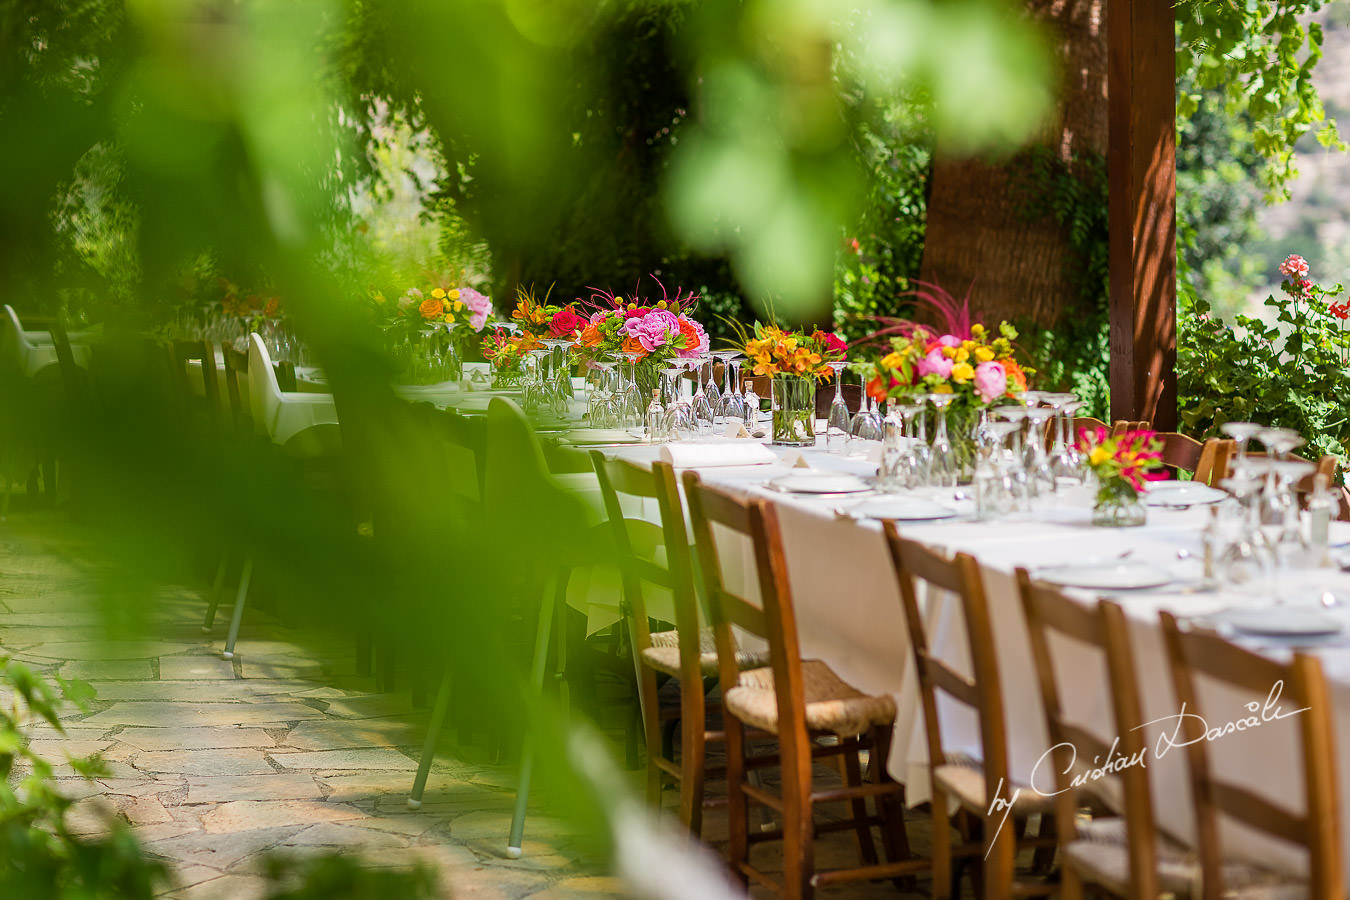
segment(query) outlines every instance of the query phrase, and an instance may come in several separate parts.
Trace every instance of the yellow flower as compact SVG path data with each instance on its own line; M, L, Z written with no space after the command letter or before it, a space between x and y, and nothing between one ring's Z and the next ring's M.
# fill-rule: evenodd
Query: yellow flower
M978 340L982 337L986 330L982 324L977 323L971 326L971 333L972 337Z
M1100 465L1110 459L1111 453L1103 446L1099 445L1092 450L1089 456L1089 464L1094 467Z
M460 291L457 289L453 289L448 291L445 296L452 300L458 300L460 296Z
M956 356L956 348L948 346L945 346L941 348L943 356L950 359L954 359Z
M956 348L954 358L958 364L962 364L966 362L970 355L970 351L965 347Z
M959 384L964 384L974 377L974 368L967 362L958 362L953 367L951 373L951 378Z
M374 299L377 304L384 304L386 301L385 295L381 292L376 292L374 295Z
M460 312L464 307L463 302L455 299L451 305L451 309L455 312ZM455 295L459 293L456 291L451 293Z
M904 355L898 352L892 352L881 359L880 364L883 368L894 369L900 368L903 363Z
M991 361L994 357L994 351L990 348L986 346L982 346L975 349L974 354L977 362L982 363Z
M446 297L446 293L442 288L437 288L432 291L432 297L438 299L443 299Z
M953 393L952 387L949 383L943 382L934 388L934 393L943 394Z

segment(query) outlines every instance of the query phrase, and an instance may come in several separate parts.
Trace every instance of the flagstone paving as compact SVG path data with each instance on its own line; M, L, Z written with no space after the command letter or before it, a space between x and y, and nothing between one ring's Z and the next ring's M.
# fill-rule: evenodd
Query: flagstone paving
M515 764L488 765L483 748L436 761L421 810L409 812L405 803L426 729L427 711L414 707L409 693L379 694L372 678L357 676L353 647L308 643L271 616L250 607L233 661L219 658L224 622L210 635L200 631L205 604L196 592L179 588L164 590L153 634L106 639L86 601L91 582L67 525L58 513L15 514L0 525L0 650L41 670L90 681L98 694L89 711L64 714L65 736L44 724L31 728L32 746L55 763L69 754L103 753L109 773L91 783L58 765L59 788L76 802L68 818L75 834L98 834L116 817L126 822L148 852L168 862L175 878L166 898L247 900L267 893L262 866L266 854L356 853L368 866L387 867L425 863L436 867L444 895L457 898L591 900L624 896L622 885L585 858L571 826L533 808L527 826L524 858L510 861L502 854L514 800ZM829 897L903 897L890 882L831 890ZM835 836L816 850L819 863L853 859L851 838ZM708 815L704 836L715 842L725 839L725 816Z

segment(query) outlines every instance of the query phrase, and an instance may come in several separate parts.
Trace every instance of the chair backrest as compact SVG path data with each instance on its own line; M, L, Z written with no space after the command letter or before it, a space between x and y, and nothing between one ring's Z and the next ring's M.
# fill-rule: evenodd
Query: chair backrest
M682 477L699 568L702 574L709 619L715 634L721 687L724 693L739 683L734 626L767 641L776 696L784 792L788 793L810 783L811 749L805 721L805 695L797 628L776 510L762 500L749 500L702 483L696 471L686 470ZM759 596L750 597L726 583L714 526L751 541Z
M886 539L899 584L922 705L931 773L947 759L938 710L938 691L975 710L979 724L986 798L1009 797L1007 734L1001 690L1001 678L993 640L992 625L982 579L975 558L961 552L949 559L912 540L901 538L892 520L884 523ZM931 652L919 594L919 581L931 588L956 594L964 620L973 677L967 677ZM1012 834L1006 829L998 829L999 855L1012 856ZM938 808L944 793L934 779L934 808ZM993 846L988 856L997 856Z
M525 414L517 404L507 398L495 397L489 403L486 419L485 448L486 465L483 482L483 501L489 508L525 510L529 508L531 495L549 486L548 469L541 446Z
M249 354L236 350L230 342L222 342L220 346L224 363L225 383L232 421L236 431L240 433L248 433L252 418L250 410L245 407L239 381L240 375L244 377L245 390L248 384Z
M1110 430L1111 436L1116 437L1128 432L1152 429L1152 423L1148 421L1115 420Z
M682 683L696 686L701 678L700 621L694 587L688 534L673 465L658 460L648 469L626 461L607 459L602 451L591 450L591 458L602 495L620 565L624 597L629 606L633 624L634 654L651 646L644 585L651 584L672 593L676 624L679 634ZM646 519L624 515L623 497L655 501L661 518L659 527ZM656 547L664 548L664 565L655 558Z
M1086 417L1080 416L1074 418L1072 422L1072 429L1071 440L1077 440L1081 432L1085 429L1091 432L1099 428L1107 430L1109 433L1110 430L1102 420L1092 417Z
M3 308L8 322L11 335L8 342L12 345L17 356L22 356L22 351L32 346L26 335L16 312L11 305L5 304Z
M486 421L482 416L465 416L453 410L439 410L428 404L436 420L443 437L459 458L449 461L455 471L463 473L468 462L465 455L472 458L473 473L472 484L457 484L452 487L456 492L481 502L483 498L487 464Z
M282 392L268 352L260 335L254 332L249 334L249 360L248 365L250 406L255 429L270 436L273 431L282 401Z
M1173 615L1163 611L1161 619L1178 706L1193 714L1181 722L1197 828L1197 849L1201 860L1204 900L1217 900L1224 895L1223 853L1220 845L1219 818L1222 814L1265 834L1309 848L1309 897L1344 898L1345 888L1340 836L1339 805L1334 734L1329 693L1319 659L1297 651L1290 661L1282 663L1239 647L1213 633L1182 629ZM1303 800L1302 810L1279 804L1213 772L1206 738L1205 707L1197 690L1197 675L1227 685L1260 702L1278 687L1283 718L1294 718L1301 749ZM1209 721L1225 720L1221 715Z
M1334 484L1334 478L1338 462L1335 456L1325 455L1316 460L1314 472L1304 476L1295 484L1294 489L1302 504L1307 498L1315 489L1315 480L1318 475L1326 476L1328 485ZM1247 457L1253 459L1266 459L1270 455L1264 452L1248 452ZM1308 461L1305 457L1290 452L1287 458Z
M1228 461L1235 451L1235 443L1231 439L1209 438L1203 442L1179 432L1160 432L1156 435L1162 443L1162 461L1164 466L1175 474L1183 471L1191 474L1194 481L1212 486L1227 477Z
M1138 726L1144 719L1124 610L1114 602L1103 600L1095 606L1068 598L1055 588L1033 582L1025 568L1017 568L1017 579L1051 744L1055 749L1054 768L1057 795L1056 824L1061 848L1076 838L1075 811L1080 805L1074 775L1093 760L1122 759L1140 762L1123 766L1114 774L1121 784L1128 848L1129 897L1155 897L1159 894L1156 850L1158 837L1153 813L1143 731ZM1051 633L1062 635L1103 654L1111 693L1112 721L1117 742L1114 746L1071 717L1065 710L1050 637ZM1045 785L1033 784L1036 789L1045 790Z
M836 388L834 383L817 385L815 396L815 413L817 419L827 419L834 399ZM861 401L862 387L857 384L844 384L838 387L850 415L855 414Z
M191 414L192 410L203 408L206 419L205 425L208 430L214 429L219 420L221 406L214 344L208 341L196 341L174 340L169 347L172 368L172 379L183 408ZM202 383L202 403L198 403L188 377L187 366L193 360L201 366L199 370Z

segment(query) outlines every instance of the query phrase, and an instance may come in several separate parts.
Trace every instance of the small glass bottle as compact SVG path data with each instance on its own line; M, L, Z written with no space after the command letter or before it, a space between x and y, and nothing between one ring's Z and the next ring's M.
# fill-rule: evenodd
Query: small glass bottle
M1329 524L1331 519L1332 499L1329 490L1328 478L1323 474L1317 474L1314 479L1314 489L1308 501L1308 518L1309 522L1308 541L1308 558L1312 566L1319 567L1329 565Z
M894 418L888 417L884 422L884 434L878 471L877 486L882 491L898 491L906 488L906 481L903 469L903 453L901 444L902 428Z
M744 393L745 411L744 423L747 430L753 433L758 428L760 412L760 399L748 382Z
M660 389L652 389L652 402L648 406L645 414L646 436L651 443L658 443L664 441L666 437L665 426L665 410L660 401Z

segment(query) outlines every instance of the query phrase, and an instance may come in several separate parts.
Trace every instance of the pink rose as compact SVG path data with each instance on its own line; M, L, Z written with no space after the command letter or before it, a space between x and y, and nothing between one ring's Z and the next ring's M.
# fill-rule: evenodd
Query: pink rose
M551 335L559 338L574 335L587 324L586 320L575 312L571 307L564 307L554 315L549 325Z
M812 336L823 343L827 351L844 355L847 353L847 343L832 332L816 331Z
M974 383L975 389L983 401L987 403L1003 396L1007 389L1007 377L1006 372L1001 364L995 361L989 361L977 365L975 369Z
M469 288L461 288L460 297L470 311L470 317L469 324L474 331L480 331L493 311L490 299L476 290Z
M916 374L921 378L931 374L937 375L944 379L949 378L954 364L953 360L945 357L942 352L941 348L933 348L923 359L918 361L915 368Z

